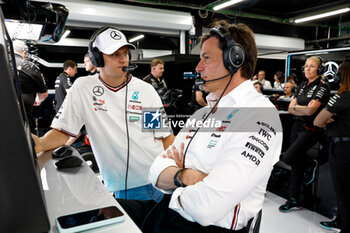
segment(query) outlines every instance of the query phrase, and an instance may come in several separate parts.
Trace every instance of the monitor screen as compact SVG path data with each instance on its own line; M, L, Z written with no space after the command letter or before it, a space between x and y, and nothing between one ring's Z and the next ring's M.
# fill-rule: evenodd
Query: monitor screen
M11 38L6 30L2 11L0 8L0 93L1 97L0 120L1 130L3 135L0 141L0 181L1 185L0 200L0 232L48 232L50 228L49 221L46 209L46 203L44 197L36 155L32 143L28 122L23 111L23 105L19 88L15 62Z
M14 21L6 20L5 23L7 29L9 34L12 39L29 40L39 40L41 36L43 27L43 25L39 24L27 23Z

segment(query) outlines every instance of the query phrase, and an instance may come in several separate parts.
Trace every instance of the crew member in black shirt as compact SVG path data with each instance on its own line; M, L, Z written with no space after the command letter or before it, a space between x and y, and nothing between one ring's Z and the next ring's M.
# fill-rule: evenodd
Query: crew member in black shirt
M84 66L86 71L90 73L87 75L96 75L94 74L98 73L97 67L94 64L93 65L91 61L88 53L87 52L84 56Z
M338 207L338 217L335 221L329 222L320 222L321 226L328 229L340 228L342 233L350 232L350 193L349 189L350 185L350 153L349 155L350 147L350 57L347 57L339 67L339 71L341 79L341 84L337 94L332 97L324 109L319 113L314 122L318 127L324 127L326 124L326 133L329 138L329 161L333 185L335 190Z
M38 66L32 62L25 59L28 49L27 45L23 41L17 40L13 42L14 47L15 57L17 67L21 92L22 97L27 117L30 123L30 127L32 132L34 129L34 124L32 118L33 106L38 106L47 98L48 94L48 89L44 78Z
M162 60L158 59L153 59L151 63L151 73L144 78L143 80L151 84L155 89L161 98L166 92L168 90L167 85L165 81L162 76L164 71L164 63Z
M296 117L291 132L291 144L282 158L282 161L292 166L291 177L289 187L289 198L285 204L279 207L279 211L286 213L294 209L298 209L301 207L300 198L300 192L303 184L308 185L314 181L314 173L317 166L317 160L308 161L306 157L306 152L319 141L321 141L325 137L323 129L312 125L315 118L329 100L330 90L329 85L321 78L324 71L323 61L321 57L313 56L307 59L302 69L307 80L302 83L298 88L287 110ZM304 175L305 166L310 169L310 176L305 180ZM307 164L312 161L312 165Z
M55 109L57 113L62 104L69 89L72 85L71 78L73 78L77 72L77 65L74 61L70 60L66 60L63 65L63 69L64 71L56 78L55 85Z

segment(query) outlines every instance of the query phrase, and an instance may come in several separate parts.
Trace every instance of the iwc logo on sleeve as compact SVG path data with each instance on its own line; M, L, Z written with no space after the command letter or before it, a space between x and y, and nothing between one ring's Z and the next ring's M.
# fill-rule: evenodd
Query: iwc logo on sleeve
M104 90L103 87L99 86L95 86L93 89L93 91L94 95L98 96L102 96L104 94Z

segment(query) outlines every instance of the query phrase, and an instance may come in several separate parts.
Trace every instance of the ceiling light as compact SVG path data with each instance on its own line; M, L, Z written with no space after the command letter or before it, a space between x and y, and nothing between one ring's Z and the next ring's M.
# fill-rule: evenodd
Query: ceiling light
M134 42L143 38L144 38L144 35L139 35L129 40L130 43Z
M237 3L242 1L244 0L230 0L232 1L228 1L218 5L214 7L213 8L214 11L216 11L226 7Z
M62 36L61 36L60 40L64 40L70 33L71 31L70 30L66 30Z
M316 19L322 18L339 14L344 13L350 11L350 8L348 7L346 8L340 9L324 13L311 16L298 19L294 20L295 23L299 23L309 21Z

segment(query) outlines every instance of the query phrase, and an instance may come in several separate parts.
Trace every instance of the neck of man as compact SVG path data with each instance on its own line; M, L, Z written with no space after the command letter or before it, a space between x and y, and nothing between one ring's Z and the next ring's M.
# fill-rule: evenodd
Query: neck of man
M240 85L245 81L248 80L242 77L241 78L239 71L238 72L234 74L232 78L230 83L225 91L225 93L221 96L223 97L229 93ZM213 92L217 95L216 96L220 97L231 77L230 75L227 79L221 80L219 81L222 81L222 86L216 91Z
M158 80L160 82L161 81L161 77L156 77L151 71L152 76Z
M112 87L117 87L119 86L127 80L127 73L123 74L122 76L110 75L106 73L101 69L100 71L100 75L103 81L107 84Z

